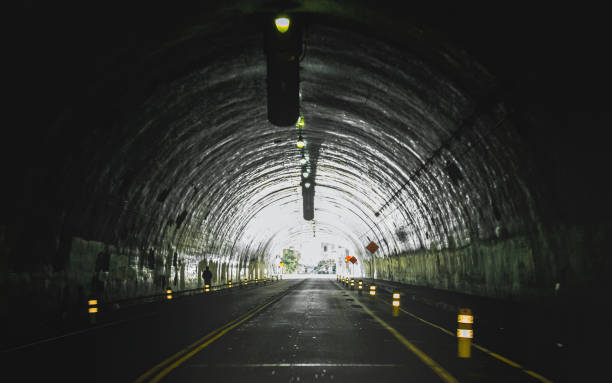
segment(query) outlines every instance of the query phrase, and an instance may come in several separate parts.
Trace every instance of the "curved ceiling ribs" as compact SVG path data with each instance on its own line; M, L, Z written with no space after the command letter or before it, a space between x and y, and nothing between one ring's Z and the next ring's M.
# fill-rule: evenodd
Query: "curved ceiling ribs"
M364 248L370 238L382 246L376 256L391 256L424 248L461 246L476 238L486 238L497 233L499 225L518 225L518 210L526 207L511 180L516 177L515 154L502 140L511 139L503 105L482 104L482 96L493 92L495 83L476 63L440 45L432 44L424 56L422 36L403 35L400 48L397 39L382 40L323 24L311 24L307 29L305 53L300 64L301 110L305 123L302 133L308 145L317 144L315 221L318 231L350 245L359 257L369 257ZM312 223L302 219L300 176L300 151L296 146L296 127L275 127L266 120L266 68L261 36L246 23L242 33L235 32L223 39L205 36L210 30L192 29L189 35L149 56L157 61L157 67L145 60L141 69L155 78L168 66L197 68L164 84L131 115L106 143L101 143L93 173L99 176L96 189L119 197L125 206L117 213L114 223L126 230L140 232L142 244L170 235L174 247L188 246L198 253L234 261L237 257L271 257L276 250L312 236ZM222 47L229 53L196 58L186 56L197 63L183 62L173 54L181 47L192 53L199 42L216 40L215 53ZM136 214L123 214L129 209L150 214L149 218ZM104 152L114 154L104 167Z

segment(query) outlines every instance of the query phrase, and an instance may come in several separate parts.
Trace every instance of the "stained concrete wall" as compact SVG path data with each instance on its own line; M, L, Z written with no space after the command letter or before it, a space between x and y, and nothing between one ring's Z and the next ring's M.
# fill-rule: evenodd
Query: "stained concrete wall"
M0 288L8 293L2 295L0 319L6 320L10 317L45 318L49 321L59 320L75 314L73 310L82 310L88 298L97 298L103 303L108 303L155 294L161 294L168 288L178 291L203 287L202 271L208 264L213 273L213 285L224 284L229 280L261 278L265 275L269 275L267 266L263 257L244 258L238 267L229 261L229 256L225 258L199 252L195 253L178 249L149 247L142 249L124 248L78 237L72 237L70 245L69 254L64 268L56 271L52 265L39 265L38 269L31 269L18 271L4 268L0 274Z
M92 280L103 286L108 300L157 292L175 281L178 289L198 286L204 261L222 281L258 276L270 268L260 251L235 252L220 238L234 217L221 211L227 202L221 197L211 204L210 195L223 195L226 189L213 191L195 182L184 154L193 149L191 161L200 175L202 147L212 147L229 132L220 125L215 136L214 109L205 108L197 125L181 107L173 115L161 116L154 132L145 130L159 111L174 102L190 109L219 103L204 93L178 103L171 92L182 93L195 85L188 82L167 94L170 100L141 110L141 102L173 81L207 62L202 52L214 55L228 51L224 44L212 44L210 51L201 50L205 35L184 46L170 45L166 56L157 54L107 66L104 73L88 73L96 84L86 83L80 75L70 79L71 63L58 61L48 71L32 66L26 77L44 85L35 87L37 93L49 89L38 105L27 92L18 116L22 125L41 129L7 129L3 141L21 150L22 164L9 154L2 162L8 195L3 198L0 232L0 285L3 313L57 310L68 302L80 302L93 291ZM564 37L556 54L538 58L541 21L535 16L532 30L521 29L525 39L515 44L514 27L506 38L518 51L504 52L510 44L497 44L495 31L487 34L495 44L481 40L481 59L492 59L493 74L502 76L500 89L514 97L513 107L540 120L532 124L517 123L491 134L496 115L481 123L485 130L459 141L449 157L444 154L416 180L400 203L410 207L379 229L382 256L370 259L363 255L364 272L375 277L477 294L519 299L550 296L559 281L561 292L583 290L596 294L606 285L610 271L610 197L601 185L608 179L609 148L601 133L612 119L606 102L608 89L598 94L590 88L602 82L595 67L605 61L592 60L587 51L594 52L575 28L548 29L581 41L581 54L567 55ZM239 31L233 62L244 61L232 75L261 62L260 48L247 44ZM469 73L461 67L449 75L468 89L482 90L480 80L467 84L484 73L479 69ZM215 173L228 166L221 149L215 162L205 155L211 175L201 178L215 184ZM447 159L465 176L466 187L448 185ZM423 109L424 114L443 112L447 108L434 108L444 94L430 93L432 109ZM406 243L397 230L416 223L417 229ZM27 49L33 56L18 54L30 65L38 65L38 49ZM244 110L261 109L261 97L249 97ZM425 154L438 147L439 136L422 142ZM357 116L365 104L341 104L341 108ZM328 92L335 95L348 87L342 76ZM244 132L243 120L237 119L229 131ZM252 115L228 108L223 114L231 117ZM42 13L31 22L58 21ZM178 50L190 53L182 63L175 54ZM415 47L427 54L421 34ZM535 37L535 44L523 51L518 48ZM162 141L172 149L157 156ZM131 126L122 126L121 118L138 120ZM450 32L468 31L454 25L448 23ZM247 59L244 44L257 53ZM429 90L429 80L414 85ZM227 88L244 96L245 88ZM370 26L384 34L384 24ZM437 9L431 14L435 20L442 16ZM429 125L418 131L426 138ZM477 56L478 45L467 44ZM359 12L372 21L372 12ZM228 67L221 62L218 69L224 73ZM443 58L459 59L443 51ZM502 22L495 14L487 20ZM151 68L138 66L151 60ZM83 99L73 103L67 96ZM32 33L39 45L42 37ZM412 28L410 22L396 25ZM208 218L213 224L201 227ZM366 77L367 69L357 73ZM61 69L63 76L51 71ZM504 235L496 235L498 226Z

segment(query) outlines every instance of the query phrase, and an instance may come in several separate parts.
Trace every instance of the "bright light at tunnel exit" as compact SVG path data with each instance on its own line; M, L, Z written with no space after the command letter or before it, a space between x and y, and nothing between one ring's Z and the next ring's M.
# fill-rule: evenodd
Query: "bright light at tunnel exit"
M275 19L275 24L277 29L280 33L284 33L288 31L290 24L290 19L287 17L283 16Z

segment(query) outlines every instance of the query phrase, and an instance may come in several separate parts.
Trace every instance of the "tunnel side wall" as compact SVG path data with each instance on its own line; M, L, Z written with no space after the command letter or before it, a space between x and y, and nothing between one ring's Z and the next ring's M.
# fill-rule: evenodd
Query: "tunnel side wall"
M169 246L140 248L122 247L94 240L87 240L80 237L71 237L69 253L63 268L58 270L52 264L42 263L26 270L13 267L3 268L0 277L0 287L8 294L2 294L2 319L23 317L28 318L48 317L50 322L75 315L75 311L83 311L88 299L93 298L100 300L101 304L119 302L162 293L168 288L177 291L201 288L205 285L201 275L207 264L213 273L212 286L226 284L228 280L239 280L261 278L270 274L263 255L243 254L239 261L200 250L175 248ZM7 248L6 232L2 231L3 258L16 249ZM24 244L23 250L29 248Z
M605 213L607 205L601 204L601 212L592 209L601 200L590 176L584 159L563 157L567 174L558 170L560 165L545 157L539 148L546 146L549 153L560 153L572 140L572 136L559 140L560 131L548 131L555 128L555 121L540 118L539 137L533 134L525 140L524 132L536 129L521 119L509 119L499 126L491 122L500 119L495 116L482 119L471 128L473 150L465 152L460 141L458 147L450 149L449 158L457 158L456 152L468 153L460 157L461 181L454 182L443 158L437 159L437 165L414 181L416 185L398 201L394 211L379 223L380 235L375 239L382 247L373 255L363 249L364 274L368 277L483 296L521 301L536 301L560 295L577 299L602 299L610 287L609 274L612 270L610 233L612 225ZM582 167L584 175L566 177ZM551 141L546 133L557 136L557 141Z
M607 236L611 229L609 225L602 224L595 226L550 226L531 237L525 236L496 241L480 241L459 249L421 250L390 257L372 257L364 266L367 276L414 285L518 301L534 301L559 294L576 297L600 295L602 288L608 284L605 273L610 267L607 258L611 248Z

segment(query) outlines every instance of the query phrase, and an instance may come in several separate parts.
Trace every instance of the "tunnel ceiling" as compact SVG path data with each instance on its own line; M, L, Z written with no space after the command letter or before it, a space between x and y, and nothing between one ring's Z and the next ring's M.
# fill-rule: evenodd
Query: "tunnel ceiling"
M381 23L383 12L369 14L363 4L342 9L320 1L288 9L304 21L304 52L300 60L302 132L308 153L316 163L315 222L302 219L300 150L296 146L298 128L270 125L266 115L266 64L259 22L272 7L248 8L245 2L190 20L170 33L116 49L98 62L99 77L86 96L64 114L55 127L72 126L70 133L81 138L66 157L61 177L66 195L72 194L66 220L89 236L138 246L171 237L170 246L221 257L265 254L272 257L278 249L316 236L324 240L332 237L361 256L367 256L364 247L371 239L381 245L379 257L433 246L444 247L466 244L475 237L489 238L522 225L530 206L517 171L517 148L508 145L514 138L507 107L498 96L495 79L475 59L443 42L438 35L406 22Z

